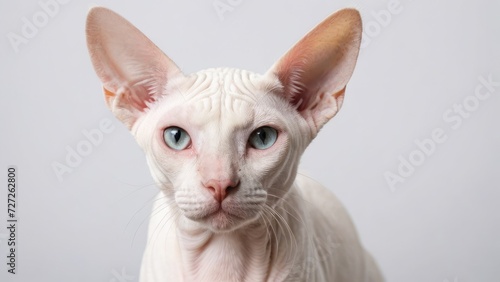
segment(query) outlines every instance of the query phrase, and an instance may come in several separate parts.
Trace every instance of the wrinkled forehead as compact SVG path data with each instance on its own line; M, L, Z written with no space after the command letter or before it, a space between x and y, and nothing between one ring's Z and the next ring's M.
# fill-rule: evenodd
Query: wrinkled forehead
M269 92L276 91L280 88L279 82L272 78L247 71L237 69L221 68L204 70L188 76L180 81L175 81L167 89L167 95L172 95L170 102L163 105L169 113L185 119L189 119L190 123L201 125L211 122L218 122L229 121L236 126L239 124L243 126L252 120L256 109L266 104L265 100L269 98Z

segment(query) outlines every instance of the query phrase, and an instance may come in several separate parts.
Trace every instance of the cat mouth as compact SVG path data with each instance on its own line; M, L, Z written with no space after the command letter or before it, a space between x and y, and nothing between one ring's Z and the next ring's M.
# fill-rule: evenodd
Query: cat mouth
M199 208L191 207L186 208L185 206L182 208L184 216L215 232L225 232L234 230L252 221L259 216L259 208L256 207L260 205L254 203L251 205L239 203L235 203L231 201L219 203L212 202Z
M209 214L201 219L204 223L208 225L213 231L226 231L233 230L235 226L239 223L244 220L244 219L226 210L220 206L216 211Z

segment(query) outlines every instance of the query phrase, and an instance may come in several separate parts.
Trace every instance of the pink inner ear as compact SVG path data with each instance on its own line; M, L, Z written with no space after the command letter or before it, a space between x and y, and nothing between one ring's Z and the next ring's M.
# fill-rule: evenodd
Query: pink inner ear
M296 52L291 52L284 57L280 63L278 68L276 71L278 78L284 86L284 94L286 99L295 107L300 111L309 101L309 97L303 93L306 91L306 86L301 82L301 78L303 75L303 71L304 66L299 63L305 61L305 59L301 60L296 58Z
M170 80L183 74L171 59L165 55L162 51L132 24L119 15L105 8L97 7L89 11L86 27L88 48L95 71L103 83L105 99L108 105L115 114L119 114L122 121L132 124L143 111L152 103L163 95L164 87Z
M326 81L326 70L330 70L326 65L327 61L318 64L315 62L316 58L310 58L316 55L312 52L307 44L300 44L291 50L280 62L277 72L278 77L285 87L285 91L284 94L290 103L297 108L298 111L302 111L309 107L316 99L319 89Z
M361 39L361 21L359 13L352 9L344 9L333 14L317 26L302 39L290 50L278 62L271 70L278 78L284 86L284 95L299 111L312 110L311 114L318 120L323 120L319 115L324 115L323 109L331 107L338 111L338 101L333 101L340 97L354 69Z
M120 100L121 107L128 108L133 108L142 111L148 107L147 103L152 103L156 101L152 95L148 95L148 91L139 91L140 93L134 94L130 93L130 89L125 89L123 88L119 89L117 93L114 93L104 87L103 87L105 98L106 103L110 106L112 102L116 97L117 95L121 95Z

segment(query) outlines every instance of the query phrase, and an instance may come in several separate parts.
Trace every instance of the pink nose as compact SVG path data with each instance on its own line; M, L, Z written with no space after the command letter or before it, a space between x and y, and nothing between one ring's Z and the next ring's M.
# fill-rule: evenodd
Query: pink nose
M203 184L212 194L216 200L220 203L225 199L227 195L230 191L231 190L237 187L239 183L239 181L234 181L229 179L219 180L214 180L212 179Z

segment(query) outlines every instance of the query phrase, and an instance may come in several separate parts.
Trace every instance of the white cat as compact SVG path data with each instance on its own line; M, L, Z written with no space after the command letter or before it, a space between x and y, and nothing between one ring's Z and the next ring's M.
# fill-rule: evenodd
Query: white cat
M359 50L362 28L360 16L356 10L346 9L334 13L303 38L264 75L229 68L209 69L186 75L144 35L130 23L110 10L98 7L90 10L87 21L87 42L93 65L103 84L106 103L111 110L130 130L145 153L151 172L161 191L156 200L150 223L149 236L141 270L141 281L294 281L375 282L384 281L375 263L361 245L351 220L343 207L330 192L311 179L296 174L301 155L323 125L336 114L342 103L346 86L354 69Z

